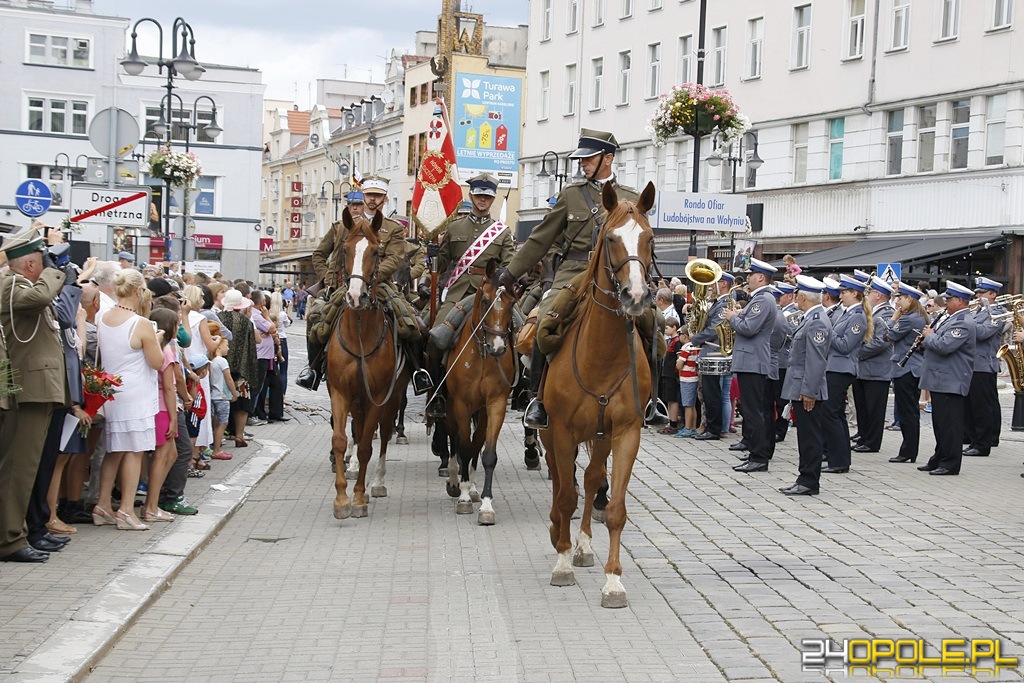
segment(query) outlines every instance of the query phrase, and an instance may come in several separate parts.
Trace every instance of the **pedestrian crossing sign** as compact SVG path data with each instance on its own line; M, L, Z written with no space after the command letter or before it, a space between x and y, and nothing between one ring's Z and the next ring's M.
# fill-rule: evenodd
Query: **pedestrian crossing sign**
M901 263L878 263L876 269L878 278L890 285L901 279Z

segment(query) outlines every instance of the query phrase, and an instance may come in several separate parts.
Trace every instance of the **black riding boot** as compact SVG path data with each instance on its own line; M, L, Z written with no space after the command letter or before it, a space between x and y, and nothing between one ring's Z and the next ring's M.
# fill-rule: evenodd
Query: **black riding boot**
M547 365L547 359L535 342L531 355L530 378L530 391L533 397L526 410L523 421L525 427L535 429L548 429L548 416L541 400L538 396L544 371Z
M307 347L308 365L301 370L296 380L297 385L306 389L313 391L317 390L322 380L326 358L326 347L314 341L311 337L307 337Z
M403 343L408 361L413 369L412 378L413 389L415 395L422 395L428 393L435 386L430 375L422 366L422 343L417 340Z
M660 387L661 363L650 351L645 340L644 345L648 356L651 372L652 397L645 408L644 417L645 425L653 427L663 427L670 423L667 407L663 401L658 397Z
M446 402L441 385L441 380L443 376L442 357L431 352L428 356L428 368L431 381L431 388L438 387L435 394L426 407L426 416L437 419L445 417L446 413Z

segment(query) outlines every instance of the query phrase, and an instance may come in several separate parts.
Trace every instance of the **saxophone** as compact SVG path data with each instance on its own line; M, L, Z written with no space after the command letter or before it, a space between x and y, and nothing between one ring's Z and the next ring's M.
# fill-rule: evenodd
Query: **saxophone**
M1012 337L1009 343L1001 345L996 354L997 358L1006 362L1014 390L1018 393L1024 392L1024 348L1020 342L1013 341ZM1012 328L1013 333L1024 331L1024 300L1015 304L1013 309Z
M735 341L735 332L725 319L715 327L718 338L720 353L724 356L731 356L734 349ZM742 289L743 285L736 285L730 289L728 295L729 301L727 308L734 311L738 306L733 294L737 289Z

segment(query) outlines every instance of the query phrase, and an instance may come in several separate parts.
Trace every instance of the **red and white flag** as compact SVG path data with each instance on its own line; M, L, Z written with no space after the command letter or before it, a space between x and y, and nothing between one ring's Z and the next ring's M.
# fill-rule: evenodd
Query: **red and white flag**
M413 213L428 231L432 231L442 224L446 218L456 211L463 197L462 187L459 183L453 137L446 108L442 98L437 98L434 113L429 125L427 136L426 149L421 160L412 200Z

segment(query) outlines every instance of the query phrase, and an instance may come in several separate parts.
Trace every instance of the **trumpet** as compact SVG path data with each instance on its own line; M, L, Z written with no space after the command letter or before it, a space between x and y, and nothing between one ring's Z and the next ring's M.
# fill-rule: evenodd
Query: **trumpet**
M995 303L999 305L1014 305L1021 302L1024 302L1024 294L1006 294L995 297Z

